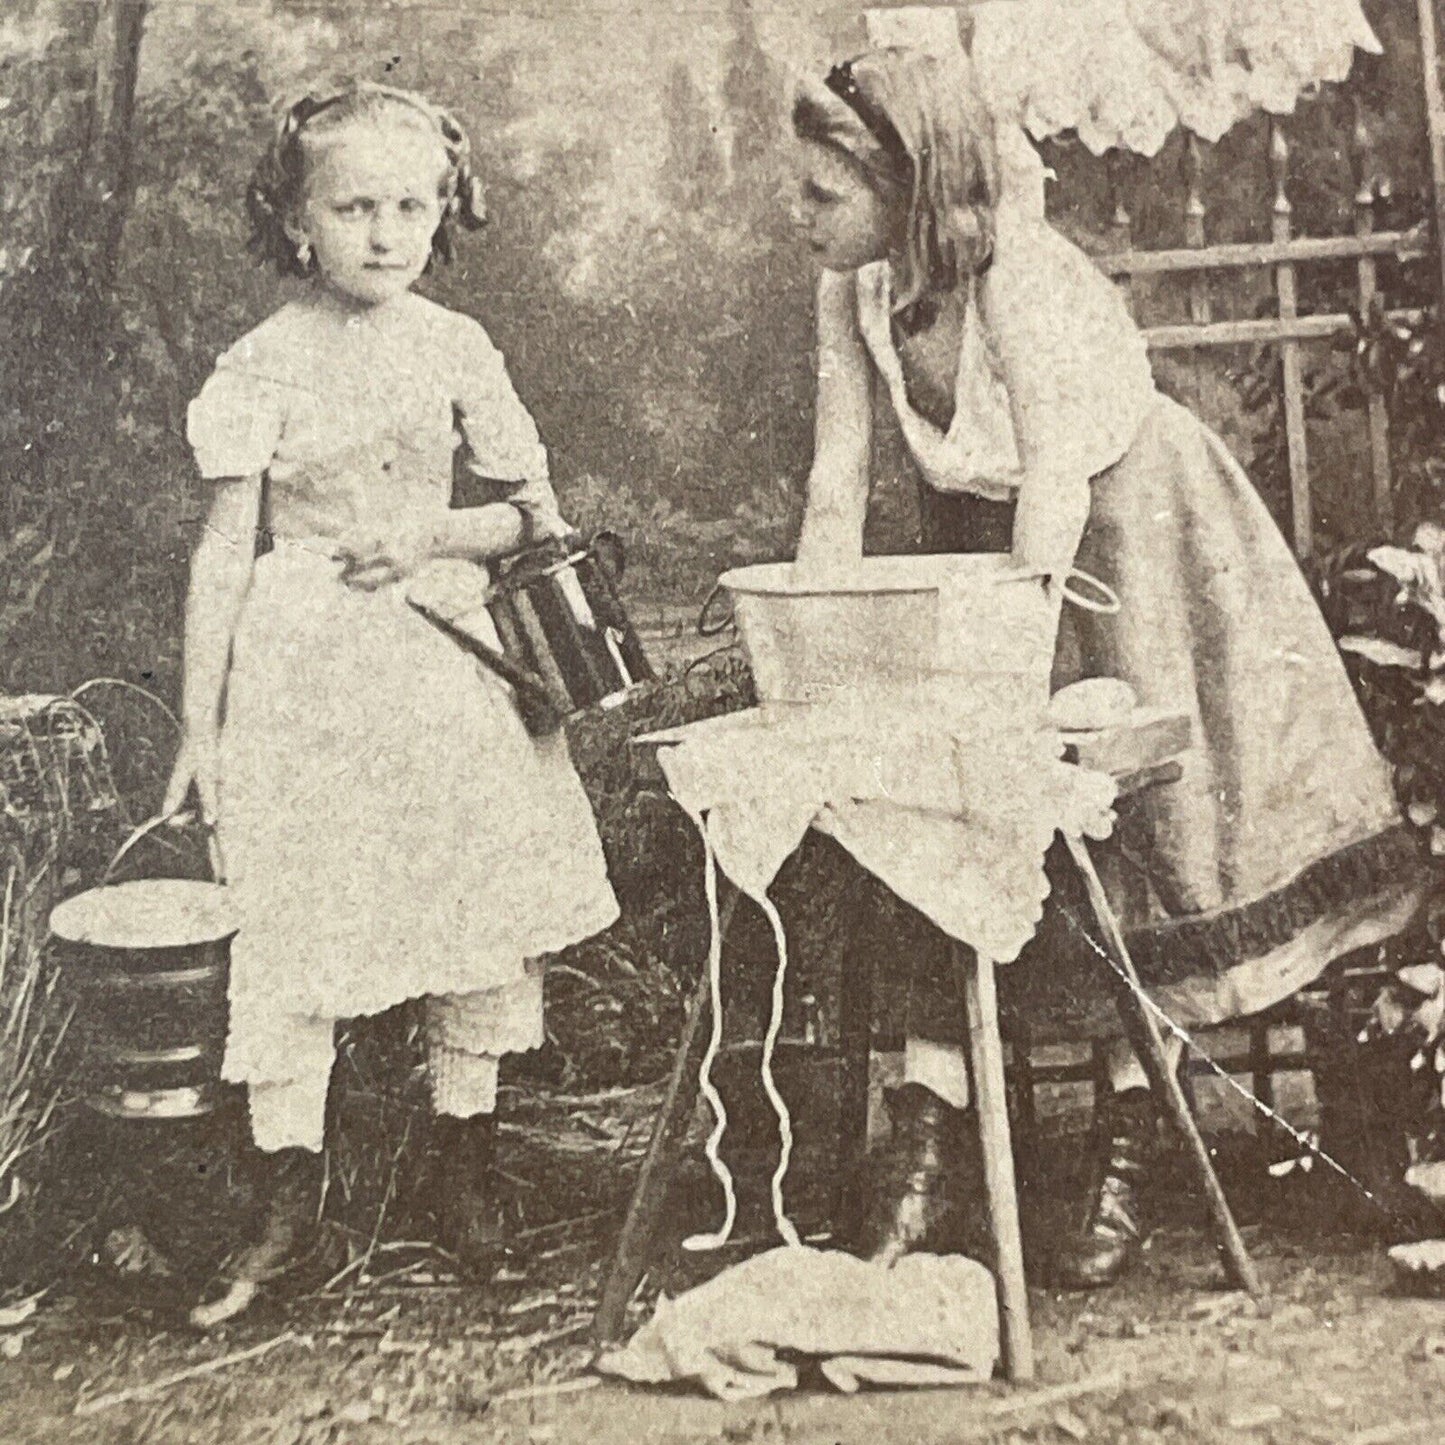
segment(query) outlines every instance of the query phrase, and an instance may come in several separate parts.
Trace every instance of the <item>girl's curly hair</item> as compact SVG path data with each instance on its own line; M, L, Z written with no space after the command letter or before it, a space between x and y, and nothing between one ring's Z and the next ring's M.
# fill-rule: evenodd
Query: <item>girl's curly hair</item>
M306 170L305 140L359 119L398 114L426 124L435 132L447 160L441 187L443 216L433 239L431 261L450 262L454 253L454 230L457 224L474 231L487 223L482 183L472 170L470 142L457 117L412 92L366 82L351 82L334 92L306 95L285 109L272 142L258 164L247 189L246 206L251 228L250 246L263 262L271 262L283 276L306 278L315 273L316 260L308 255L304 261L286 230L303 199Z

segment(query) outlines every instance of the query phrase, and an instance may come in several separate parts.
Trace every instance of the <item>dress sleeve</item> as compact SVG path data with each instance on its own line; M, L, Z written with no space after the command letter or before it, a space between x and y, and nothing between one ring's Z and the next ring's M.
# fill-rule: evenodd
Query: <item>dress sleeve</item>
M233 351L226 353L189 407L187 418L187 437L202 477L208 479L254 476L265 472L272 462L284 428L283 389L276 381L247 368Z
M498 500L513 504L523 514L532 540L567 533L549 477L549 461L533 418L516 393L501 354L480 326L470 323L463 349L464 364L455 400L457 419L466 452L464 466Z
M1000 218L995 260L981 289L986 330L1002 369L1023 468L1061 469L1091 479L1117 462L1131 446L1157 395L1145 343L1112 282L1094 267L1085 254L1042 221Z

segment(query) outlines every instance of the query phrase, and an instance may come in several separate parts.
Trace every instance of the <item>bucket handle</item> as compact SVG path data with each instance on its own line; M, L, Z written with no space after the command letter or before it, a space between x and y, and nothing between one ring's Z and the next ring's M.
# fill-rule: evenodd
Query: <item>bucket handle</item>
M1062 597L1083 610L1109 615L1117 614L1121 609L1121 601L1117 593L1106 583L1079 568L1071 568L1064 577L1061 592ZM1090 596L1087 590L1083 592L1071 590L1070 583L1077 581L1086 584L1086 589L1095 589L1095 595Z
M729 628L734 622L734 615L730 605L719 615L715 616L713 612L714 605L720 597L726 599L727 590L719 583L712 588L702 606L697 617L696 628L698 635L704 637L718 636Z
M1117 593L1106 583L1079 568L1074 567L1061 574L1044 571L1009 571L1003 580L1041 580L1049 584L1061 578L1060 597L1084 610L1107 615L1117 614L1121 609L1121 601ZM1077 580L1094 592L1072 590L1069 584Z
M128 834L99 879L102 885L110 883L117 869L135 847L163 826L191 826L200 828L205 833L208 862L214 883L225 884L226 876L223 858L214 826L203 822L196 814L182 811L156 815L141 823Z

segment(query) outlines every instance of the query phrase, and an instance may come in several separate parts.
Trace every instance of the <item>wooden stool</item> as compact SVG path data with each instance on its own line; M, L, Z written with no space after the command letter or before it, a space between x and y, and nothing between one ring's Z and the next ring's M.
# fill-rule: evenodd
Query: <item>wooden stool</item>
M994 1247L1004 1369L1010 1381L1029 1381L1034 1368L999 1020L994 962L957 943L953 960L964 1007L982 1153L988 1223ZM704 1024L709 1004L709 983L705 972L691 999L674 1062L593 1325L598 1342L613 1342L622 1334L627 1305L646 1272L685 1130L696 1100L698 1071L705 1049ZM1119 982L1117 999L1129 1033L1144 1060L1153 1089L1187 1142L1234 1282L1256 1294L1260 1289L1192 1114L1172 1070L1119 928L1083 843L1070 842L1071 853L1083 876ZM1081 736L1069 743L1068 760L1115 776L1121 798L1178 779L1190 736L1187 718L1163 711L1146 711L1125 727ZM840 1163L844 1179L855 1178L865 1150L871 1015L871 978L865 962L846 981L840 1043L846 1061L840 1109ZM636 738L634 745L656 756L658 748L683 742L696 729L727 725L724 718ZM740 896L730 890L719 913L724 937Z

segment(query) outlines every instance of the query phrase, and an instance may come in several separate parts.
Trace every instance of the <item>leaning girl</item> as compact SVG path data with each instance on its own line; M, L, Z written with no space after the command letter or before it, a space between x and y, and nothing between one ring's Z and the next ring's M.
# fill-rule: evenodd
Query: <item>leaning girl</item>
M442 1174L439 1204L442 1241L470 1269L485 1269L501 1239L491 1172L498 1060L543 1043L541 978L534 961L609 926L617 912L593 818L560 734L538 741L525 731L509 695L407 603L416 592L480 601L485 562L564 531L537 431L482 325L416 294L414 286L484 214L464 132L453 117L411 92L356 84L289 108L247 194L255 248L283 274L301 281L301 293L226 352L189 410L188 436L213 500L194 558L185 634L184 737L166 800L176 810L194 787L204 814L215 821L239 928L234 946L225 1077L248 1086L252 1137L270 1163L271 1203L264 1233L235 1266L240 1302L297 1247L317 1210L324 1118L337 1021L425 998L426 1044ZM492 500L463 510L451 506L456 453Z
M1146 705L1186 713L1195 738L1179 782L1146 795L1123 813L1111 847L1112 897L1153 1000L1181 1027L1205 1027L1264 1011L1312 982L1337 958L1381 942L1409 924L1422 892L1416 849L1323 618L1265 505L1219 439L1189 411L1156 391L1144 342L1109 280L1045 221L1043 164L1017 123L992 117L968 62L900 48L866 53L801 91L792 120L804 152L803 208L809 242L819 264L817 438L798 562L824 568L862 555L877 410L901 431L917 479L923 551L1008 551L1020 571L1062 578L1076 565L1109 584L1123 601L1117 616L1067 610L1054 670L1057 685L1093 675L1123 679ZM895 1131L867 1243L875 1257L954 1247L976 1177L965 1163L970 1092L954 978L935 934L921 945L910 969L906 1082L892 1097ZM1140 1062L1116 1039L1098 1108L1092 1187L1054 1259L1056 1282L1081 1289L1109 1284L1137 1259L1147 1226L1141 1186L1153 1155L1154 1111ZM1097 956L1073 932L1044 929L1013 979L1029 1009L1093 1029L1110 995Z

